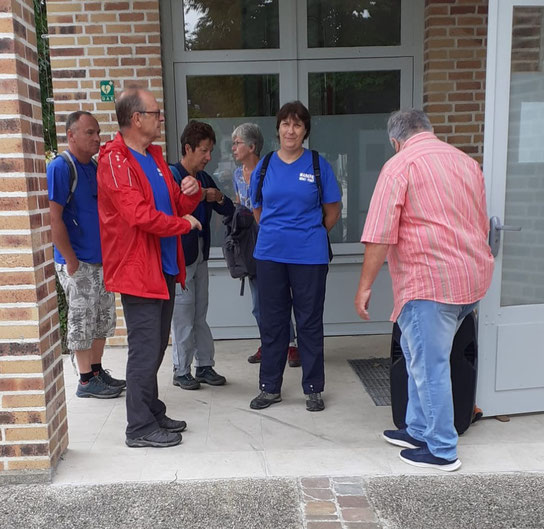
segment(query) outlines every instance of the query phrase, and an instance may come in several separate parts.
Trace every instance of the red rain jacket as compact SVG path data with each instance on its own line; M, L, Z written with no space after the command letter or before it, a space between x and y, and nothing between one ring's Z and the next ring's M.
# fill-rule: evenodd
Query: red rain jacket
M164 159L160 146L150 145L147 150L154 159L167 184L174 215L170 216L156 209L152 189L145 174L125 143L121 134L117 133L116 137L101 147L98 162L97 176L98 184L98 205L105 288L109 291L147 298L168 299L169 295L162 270L160 238L188 233L191 229L190 222L180 217L194 211L200 201L201 192L190 196L182 194ZM177 240L177 260L180 272L176 280L184 286L186 271L180 236Z

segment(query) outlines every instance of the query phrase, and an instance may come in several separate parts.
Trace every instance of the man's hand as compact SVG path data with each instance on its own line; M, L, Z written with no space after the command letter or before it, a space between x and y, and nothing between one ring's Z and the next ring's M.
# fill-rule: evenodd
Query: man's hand
M181 190L185 195L189 196L193 195L199 191L199 186L198 182L194 177L190 176L186 176L181 183Z
M371 320L368 312L368 308L371 296L371 289L358 289L356 294L354 303L356 311L360 317L364 320Z
M191 229L197 229L200 231L202 230L202 226L201 224L196 218L189 214L187 214L181 217L190 222L191 226Z
M205 200L208 202L220 202L222 201L224 197L222 193L218 189L211 187L213 188L206 188L206 195Z
M79 261L77 258L66 262L66 269L69 276L73 276L77 271L79 267Z

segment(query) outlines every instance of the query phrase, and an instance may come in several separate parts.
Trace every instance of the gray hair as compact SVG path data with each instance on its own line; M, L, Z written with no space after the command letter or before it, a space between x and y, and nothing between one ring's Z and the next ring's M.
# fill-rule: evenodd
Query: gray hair
M79 120L83 115L86 115L94 118L94 117L90 112L86 111L75 111L68 115L66 122L66 132L72 128Z
M136 85L132 85L125 89L115 103L115 109L118 122L120 128L125 128L130 126L130 121L134 113L140 111L142 108L141 92L148 91Z
M232 136L233 141L237 137L241 139L249 147L254 146L254 151L259 158L264 144L264 139L260 128L257 124L251 123L243 123L234 129Z
M423 111L415 109L409 109L407 110L400 110L392 113L388 120L387 126L388 136L399 141L405 141L416 133L427 131L433 131L432 126L428 117Z

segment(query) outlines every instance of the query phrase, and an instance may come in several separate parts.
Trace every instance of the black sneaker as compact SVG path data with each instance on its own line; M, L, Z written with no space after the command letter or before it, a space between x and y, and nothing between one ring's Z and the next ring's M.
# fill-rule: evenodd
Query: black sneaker
M185 375L178 376L174 375L173 378L173 385L188 390L195 390L200 388L200 383L193 377L191 373L188 373Z
M127 437L125 442L128 447L168 447L175 446L181 443L182 439L182 434L170 432L162 428L160 428L144 436L132 439Z
M80 380L76 391L76 396L82 398L95 398L104 399L115 398L119 396L122 390L121 388L116 388L108 385L98 376L93 376L88 382L87 384L82 384Z
M386 441L396 446L413 449L427 446L426 442L418 440L412 437L407 433L406 429L399 429L397 430L386 430L383 432L383 436Z
M250 409L264 409L275 403L281 402L282 398L280 393L277 394L269 393L262 391L259 395L250 402Z
M449 472L454 471L461 467L461 461L458 459L452 460L448 460L432 455L426 446L413 449L405 449L400 452L400 459L409 464L420 467L429 468L433 468Z
M111 376L109 370L105 370L101 368L98 375L107 385L115 388L119 388L123 389L126 388L126 380L121 379L117 379Z
M319 391L315 393L311 393L307 395L306 406L307 411L315 412L324 410L325 408L324 402Z
M186 421L181 421L175 420L170 418L165 415L160 421L158 421L160 428L164 429L170 432L177 433L182 432L186 429L187 425Z
M195 377L197 381L202 383L206 383L213 386L220 386L226 384L226 378L215 371L212 366L207 366L203 367L197 367Z

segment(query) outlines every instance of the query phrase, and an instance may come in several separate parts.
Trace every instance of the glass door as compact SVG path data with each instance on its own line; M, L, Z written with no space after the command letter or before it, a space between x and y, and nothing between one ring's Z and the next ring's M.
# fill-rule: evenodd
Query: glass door
M542 131L544 121L544 1L522 1L506 0L500 4L490 3L489 24L484 166L489 194L489 214L498 218L501 229L493 232L502 243L498 246L492 287L481 304L479 332L480 350L477 400L486 415L544 411L544 356L542 352L542 333L544 322L544 154L542 147Z

